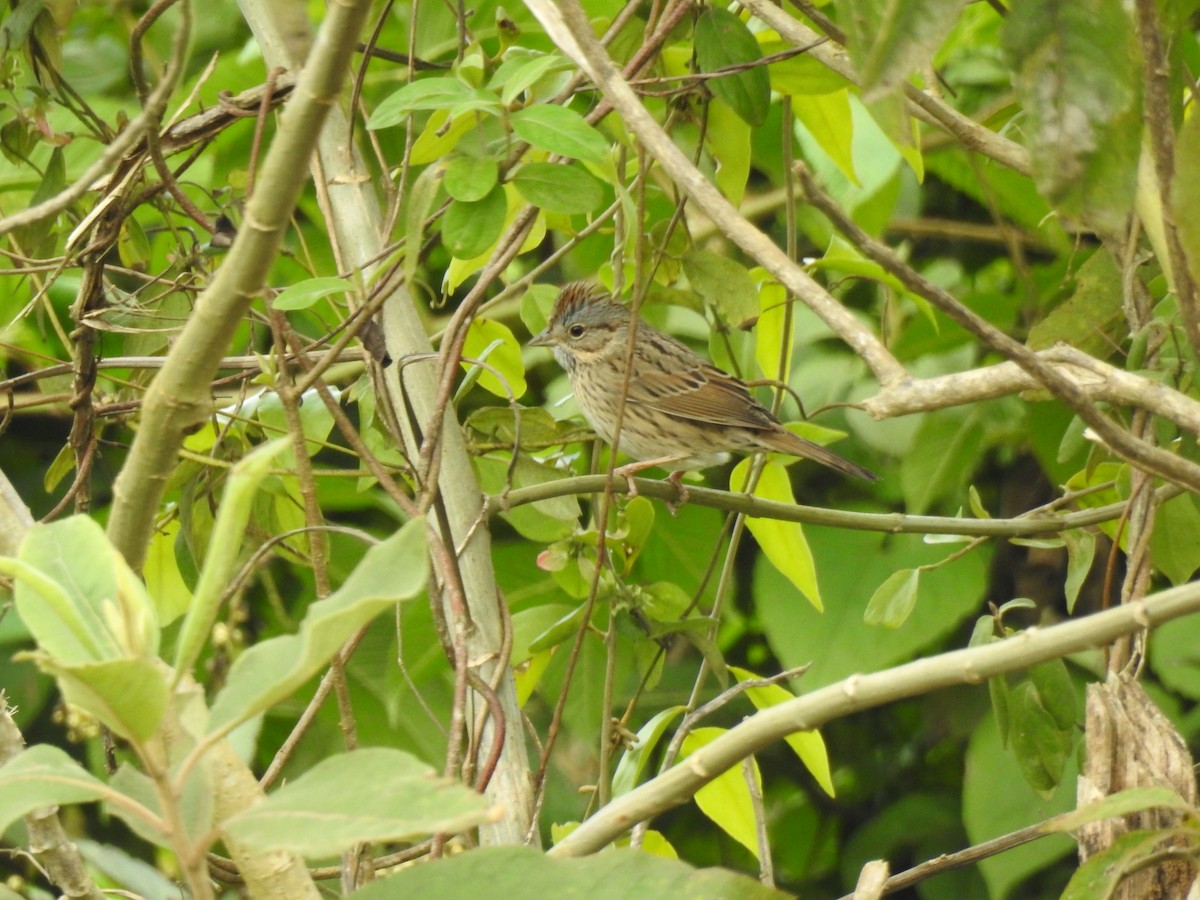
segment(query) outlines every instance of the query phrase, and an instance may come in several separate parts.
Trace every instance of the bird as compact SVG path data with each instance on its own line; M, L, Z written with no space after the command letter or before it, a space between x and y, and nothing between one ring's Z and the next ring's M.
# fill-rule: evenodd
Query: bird
M683 473L727 462L732 453L772 451L809 459L842 473L869 481L879 480L874 472L786 429L775 415L753 397L747 384L703 359L685 344L638 319L627 389L625 376L630 331L636 321L633 313L602 289L587 281L574 281L561 288L545 329L531 338L530 346L551 347L559 364L566 370L579 408L592 429L610 446L614 444L636 461L613 469L615 475L628 480L630 496L638 494L633 475L658 465L671 471L668 479L679 490L679 502L686 502L687 491L680 481ZM616 431L623 388L626 392L618 443Z

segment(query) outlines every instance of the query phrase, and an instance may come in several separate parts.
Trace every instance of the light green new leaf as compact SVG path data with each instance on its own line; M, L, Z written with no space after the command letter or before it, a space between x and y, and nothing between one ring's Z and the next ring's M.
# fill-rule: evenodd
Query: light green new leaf
M0 571L15 577L14 597L18 614L37 640L40 649L65 665L157 654L159 631L155 608L145 588L108 540L102 527L86 515L78 515L47 524L35 524L26 534L16 559L0 559Z
M42 669L56 678L67 702L92 714L116 734L135 743L147 739L158 729L167 705L169 689L165 664L154 658L125 658L92 663L63 664L42 652L22 655L31 659Z
M493 319L476 318L470 323L463 349L463 367L469 371L475 366L472 360L485 363L487 367L480 367L479 385L493 394L505 399L514 400L523 396L526 390L525 374L520 345L508 327L502 323Z
M815 563L800 523L747 517L747 526L772 565L790 581L817 610L824 611L818 584ZM778 463L768 462L763 468L762 474L753 495L766 500L791 504L795 502L785 468ZM751 460L746 458L737 464L730 476L730 490L736 493L744 490Z
M234 466L226 483L210 543L196 588L192 605L187 612L179 635L174 663L177 680L188 674L198 658L219 613L220 604L240 554L247 523L259 488L277 458L291 446L288 438L280 438L257 447Z
M835 796L827 750L819 731L812 730L793 733L784 738L821 788L830 797ZM746 694L756 708L762 710L795 699L794 695L779 684L747 688ZM760 680L760 676L746 669L730 666L729 671L740 681Z
M308 308L324 297L339 293L353 293L356 287L349 280L337 277L315 277L289 286L279 293L272 302L272 307L277 310L290 311Z
M110 788L87 772L61 749L48 745L40 744L28 748L0 767L0 833L6 831L10 825L23 815L42 807L95 801L115 794Z
M355 630L398 601L414 598L424 586L427 568L425 553L425 521L412 519L395 534L369 550L339 590L310 607L298 634L270 639L247 650L235 660L223 689L214 699L209 725L210 734L225 734L244 721L282 700L322 668Z
M221 823L222 831L243 844L263 851L282 850L312 857L334 855L357 844L378 841L400 841L437 833L455 833L492 819L485 798L459 783L440 779L431 767L405 752L389 748L366 748L327 758L259 803Z
M703 813L723 830L749 850L757 859L759 851L756 835L753 805L748 784L740 765L726 770L699 789L694 796L695 801ZM693 729L683 740L680 755L681 761L727 732L727 729L712 727ZM754 776L761 789L761 776L756 762L752 761Z
M446 76L424 79L406 84L384 99L368 118L367 128L371 130L386 128L403 123L412 112L420 110L442 110L466 101L472 96L472 89L455 78Z
M1068 562L1064 588L1066 607L1069 614L1073 612L1080 590L1090 571L1094 560L1096 545L1096 537L1093 532L1081 530L1064 532L1063 537L1068 553Z
M1147 865L1155 855L1161 858L1164 844L1164 834L1158 830L1143 830L1139 829L1119 835L1110 845L1090 856L1074 873L1060 896L1060 900L1091 900L1116 896L1117 887L1127 875Z
M753 63L762 58L762 52L755 37L737 15L719 6L708 6L700 15L696 22L694 39L697 65L702 73L712 73L727 67ZM751 127L761 126L766 118L770 102L770 80L764 65L752 67L707 80L706 85L712 93L726 103Z
M864 622L868 625L882 625L889 628L898 628L908 619L916 605L919 584L920 570L913 568L896 571L885 580L873 594L869 601L864 614Z
M761 885L754 879L723 869L695 869L682 862L627 848L616 848L581 859L555 858L531 847L483 847L432 863L406 869L354 892L352 900L392 900L397 897L432 898L439 900L478 900L482 897L502 897L506 900L545 900L550 897L577 900L628 900L632 898L686 898L690 900L784 900L786 893Z
M514 112L510 118L511 127L518 138L533 146L555 154L598 164L604 163L608 156L608 144L604 137L577 112L567 107L549 104L539 104Z

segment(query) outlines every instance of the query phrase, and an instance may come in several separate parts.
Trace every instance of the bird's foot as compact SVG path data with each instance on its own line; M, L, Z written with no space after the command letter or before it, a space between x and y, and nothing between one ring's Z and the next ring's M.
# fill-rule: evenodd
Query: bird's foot
M665 505L673 517L677 516L678 507L689 502L690 494L688 490L681 481L684 471L678 470L671 473L666 480L675 486L678 492L677 498L673 501L665 501Z

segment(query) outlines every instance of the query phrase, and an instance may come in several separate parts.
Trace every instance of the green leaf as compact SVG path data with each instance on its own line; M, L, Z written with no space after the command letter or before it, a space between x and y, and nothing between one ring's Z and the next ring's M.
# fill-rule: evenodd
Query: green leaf
M1169 200L1178 234L1183 247L1192 279L1195 284L1200 284L1200 215L1196 215L1200 207L1200 118L1195 115L1194 113L1184 119L1176 141L1174 175L1170 189ZM1167 264L1160 256L1160 264Z
M1086 218L1090 226L1103 231L1121 231L1133 202L1141 147L1140 64L1135 37L1136 29L1121 0L1024 0L1013 4L1003 29L1003 43L1017 73L1015 81L1026 111L1028 143L1040 192L1065 215Z
M802 528L799 523L747 517L747 526L770 562L802 593L817 610L823 610L814 561ZM763 468L760 479L754 491L754 497L791 504L795 502L785 468L776 462L767 462ZM751 460L745 459L738 463L730 477L730 490L736 493L744 490Z
M1027 343L1033 350L1047 349L1062 341L1100 359L1105 359L1113 355L1127 337L1128 327L1126 322L1121 274L1109 252L1099 251L1092 254L1078 269L1072 295L1030 329Z
M455 200L450 204L443 216L441 223L442 241L449 253L460 260L472 259L480 255L500 237L507 213L507 198L502 186L496 183L483 199L470 202Z
M19 818L42 807L88 802L111 796L114 792L102 782L92 776L60 749L49 745L39 744L24 750L0 767L0 833L4 832Z
M751 138L753 130L724 103L714 102L709 107L708 126L705 133L705 143L717 165L714 175L715 184L724 196L735 206L741 205L749 179L752 150Z
M666 730L673 722L688 710L683 706L671 706L659 712L638 730L635 742L622 754L612 778L611 789L614 798L629 792L638 784L644 771Z
M986 412L976 406L967 411L947 410L929 413L923 419L914 443L915 447L937 447L937 453L908 453L901 462L900 479L908 513L914 515L923 514L938 499L956 494L964 484L971 480L980 461L984 434L983 421Z
M1062 659L1055 659L1031 667L1028 672L1029 679L1036 689L1040 703L1060 730L1068 733L1075 727L1082 724L1083 712L1079 696L1065 663Z
M827 750L821 735L817 729L790 733L785 739L824 792L831 797L836 796L832 779ZM746 694L757 709L762 710L795 699L794 695L779 684L770 684L746 689ZM760 680L760 676L746 669L730 666L729 671L740 681Z
M435 833L455 833L493 819L484 798L460 783L439 778L431 767L407 753L389 748L366 748L327 758L259 803L222 822L222 831L240 842L261 851L282 850L310 857L335 855L357 844L379 841L403 841Z
M1032 788L1044 796L1052 794L1060 783L1071 744L1071 734L1059 726L1043 704L1033 683L1026 681L1015 686L1009 693L1010 733L1011 747L1022 774Z
M911 73L926 65L955 23L965 0L852 0L848 4L848 21L852 36L848 46L862 81L864 96L870 100L907 79Z
M502 897L506 900L545 900L550 897L577 900L628 900L636 897L699 900L784 900L787 894L761 885L754 879L723 869L694 869L686 864L635 850L616 848L586 858L568 859L551 857L533 847L484 847L424 865L408 868L354 892L353 900L391 900L398 897L422 897L440 900L478 900L482 897Z
M694 796L694 800L705 815L757 857L759 851L756 835L753 806L749 789L741 765L726 770L698 790ZM683 740L680 753L680 762L728 732L725 728L705 727L692 730ZM754 770L754 776L761 786L761 777L756 763L752 762Z
M972 735L965 760L962 817L970 843L977 844L1075 808L1075 765L1072 759L1057 792L1049 799L1035 795L1029 788L1012 753L1004 750L997 739L995 722L992 717L984 717ZM989 888L986 896L1016 898L1023 895L1016 886L1064 856L1074 858L1077 848L1075 841L1064 835L1051 835L1040 840L1008 850L1003 854L981 861L979 868Z
M864 614L864 622L869 625L897 628L907 620L915 607L918 593L920 570L914 568L896 571L884 581L874 593L870 599Z
M305 280L289 286L279 293L272 302L272 307L277 310L290 311L308 308L324 297L339 293L353 294L356 288L349 280L337 277L318 277Z
M1068 553L1068 561L1064 589L1067 610L1068 614L1073 613L1080 590L1092 568L1096 546L1096 537L1094 533L1082 529L1064 532L1063 536Z
M597 209L604 203L604 187L601 182L589 173L576 166L534 162L523 165L512 177L512 182L526 201L549 212L569 215L587 213Z
M511 126L515 135L530 145L559 155L602 165L608 158L609 146L605 138L576 111L567 107L550 104L539 104L514 112L510 118Z
M1175 585L1186 583L1200 566L1200 542L1196 538L1200 533L1200 513L1191 494L1182 494L1163 503L1158 509L1150 542L1151 557L1156 567Z
M385 98L368 118L367 129L375 130L402 124L412 112L423 110L448 110L470 102L476 94L474 90L455 78L444 76L418 80L405 85ZM499 99L496 97L496 107L499 108Z
M463 367L469 371L474 365L470 360L485 362L490 368L481 368L479 376L479 386L504 399L515 400L523 396L526 390L525 374L520 345L507 326L497 320L477 318L470 323L463 350Z
M692 289L702 297L708 305L718 310L726 321L737 327L744 328L752 324L759 314L759 299L757 286L746 267L733 260L710 251L694 250L685 255L682 262L684 272Z
M0 571L15 576L14 597L18 614L37 640L39 648L65 665L156 654L160 637L153 601L118 551L110 544L101 526L86 515L78 515L47 524L34 524L24 536L17 559L0 558Z
M344 583L334 594L311 605L297 635L274 638L251 647L235 660L223 689L213 702L208 730L213 735L224 734L288 696L326 664L351 634L390 605L417 596L424 586L427 568L425 553L425 521L412 519L388 539L372 547Z
M763 57L757 40L740 18L724 8L709 5L700 15L696 23L694 40L697 64L701 73L710 74L726 67L756 62ZM751 127L759 127L765 122L770 102L770 80L765 66L753 66L746 69L706 80L706 85L714 95L726 103Z
M495 159L466 156L455 156L448 161L443 171L443 184L448 194L452 199L470 203L484 199L497 186L499 168Z
M160 624L165 627L181 616L192 603L192 594L181 574L175 548L181 525L179 519L173 519L157 530L152 535L143 570L143 576L149 593L156 607Z
M756 333L755 354L757 363L765 379L786 382L790 373L795 328L784 328L789 323L787 290L781 285L772 281L761 285L759 291L759 313L755 329Z

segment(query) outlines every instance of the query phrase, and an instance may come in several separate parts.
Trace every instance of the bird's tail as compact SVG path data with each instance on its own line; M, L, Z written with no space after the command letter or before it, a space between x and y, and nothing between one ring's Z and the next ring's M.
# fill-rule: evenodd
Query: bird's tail
M869 481L879 481L879 476L859 464L855 463L820 445L796 435L780 426L779 430L761 433L758 436L763 446L767 449L813 460L842 473Z

